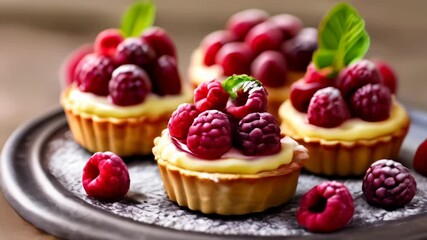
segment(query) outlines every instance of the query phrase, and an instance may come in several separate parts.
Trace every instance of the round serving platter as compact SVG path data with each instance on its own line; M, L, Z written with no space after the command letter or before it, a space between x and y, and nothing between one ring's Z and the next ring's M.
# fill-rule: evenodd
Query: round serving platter
M306 231L297 224L295 217L300 197L313 186L330 179L315 176L305 173L301 174L295 196L289 204L260 213L242 216L224 217L213 215L204 215L178 206L167 199L156 164L151 156L144 156L125 159L129 169L131 178L131 188L125 199L115 203L101 202L87 197L81 185L81 172L85 163L91 155L73 141L62 110L58 110L34 120L16 130L4 146L1 158L0 173L1 188L5 196L14 209L25 219L35 226L51 234L64 239L241 239L380 239L388 238L427 239L427 230L424 225L427 220L427 179L413 172L417 185L417 193L413 200L403 208L392 211L388 211L369 206L363 198L360 179L336 179L345 183L352 193L355 203L355 214L351 223L343 230L328 234L313 234ZM410 108L412 123L399 158L409 168L416 148L427 136L427 114Z

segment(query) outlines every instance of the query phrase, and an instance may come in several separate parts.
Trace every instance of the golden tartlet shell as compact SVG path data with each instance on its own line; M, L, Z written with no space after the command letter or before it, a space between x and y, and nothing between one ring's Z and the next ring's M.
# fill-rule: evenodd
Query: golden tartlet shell
M153 139L158 136L167 125L172 111L158 116L143 116L127 118L102 117L92 114L81 112L73 108L67 99L67 90L65 90L61 96L61 104L63 107L70 130L76 142L91 152L106 151L111 151L121 156L142 155L151 154L153 143Z
M294 129L282 119L281 126L282 133L292 138L302 145L306 147L311 158L304 164L304 168L309 171L316 174L332 176L358 176L363 175L372 163L381 159L397 159L404 139L409 129L410 121L408 117L407 121L394 131L388 134L371 139L363 139L352 141L329 140L314 138L299 135L295 129Z
M178 167L168 162L167 160L156 157L162 155L156 151L162 151L158 149L153 150L159 168L166 192L170 200L178 203L178 205L207 214L234 215L239 215L264 211L269 208L278 206L284 204L290 200L294 195L303 163L308 159L306 148L299 146L294 149L293 159L291 163L281 166L275 170L262 172L255 174L229 174L202 172L189 170Z

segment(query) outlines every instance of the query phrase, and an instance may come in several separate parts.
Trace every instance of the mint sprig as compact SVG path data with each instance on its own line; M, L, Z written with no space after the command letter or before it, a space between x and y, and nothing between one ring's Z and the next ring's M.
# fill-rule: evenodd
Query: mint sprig
M335 6L322 20L319 27L318 44L318 48L313 56L313 61L317 68L318 69L324 69L329 68L330 76L333 77L337 75L340 70L354 62L362 59L368 50L370 45L370 39L365 27L365 23L363 19L359 14L356 9L345 3L342 3Z
M149 0L142 0L134 3L129 7L123 16L121 25L121 29L125 37L130 37L139 36L143 30L153 25L155 18L156 6Z
M222 84L222 85L225 90L230 96L232 99L236 99L238 95L238 92L242 90L245 92L249 92L251 89L262 86L261 82L260 82L254 78L244 74L240 75L233 75L227 78Z

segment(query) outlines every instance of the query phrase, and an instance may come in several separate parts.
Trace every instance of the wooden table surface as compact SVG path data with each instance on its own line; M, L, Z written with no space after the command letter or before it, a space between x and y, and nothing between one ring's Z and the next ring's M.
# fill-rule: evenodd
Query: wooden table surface
M4 144L8 137L17 127L25 122L59 107L58 99L61 88L58 76L59 69L62 61L73 49L86 42L91 42L99 31L106 28L118 26L121 14L132 0L120 1L94 0L90 1L20 0L0 0L0 148ZM419 0L415 1L387 0L365 1L348 1L356 7L365 19L372 43L368 55L385 59L394 67L400 78L398 96L401 101L411 106L427 111L427 81L425 77L427 66L427 20L425 10L427 6L427 1ZM316 27L325 12L340 1L326 0L321 1L299 0L288 1L284 0L269 0L259 1L236 0L232 1L222 0L211 1L205 0L187 0L175 1L157 0L157 15L156 24L165 28L172 36L177 44L181 71L184 77L191 52L205 35L211 31L223 28L226 20L233 12L248 8L262 8L273 14L282 13L290 13L299 16L306 26ZM40 231L19 217L0 193L0 239L54 239L54 237Z

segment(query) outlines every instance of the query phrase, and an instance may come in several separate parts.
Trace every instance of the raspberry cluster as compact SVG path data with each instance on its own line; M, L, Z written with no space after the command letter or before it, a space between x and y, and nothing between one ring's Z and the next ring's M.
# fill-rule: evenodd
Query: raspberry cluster
M304 79L292 85L290 95L290 100L295 109L301 112L307 113L309 123L321 127L330 128L338 126L346 120L352 117L356 117L366 121L376 122L387 119L390 115L392 103L392 95L396 90L396 78L390 66L383 62L374 62L364 59L350 65L345 68L334 78L328 78L325 73L319 72L313 64L309 65Z
M226 25L226 29L213 32L205 37L202 41L201 46L203 53L203 63L207 66L218 65L222 68L224 76L230 76L234 74L247 74L252 76L262 82L265 86L276 87L283 86L287 81L287 75L288 71L304 71L311 60L313 52L317 49L317 30L314 28L304 28L301 20L294 15L286 14L281 14L270 17L267 12L256 9L251 9L242 11L236 13L230 17Z
M205 159L215 159L219 158L233 147L239 150L246 155L265 155L274 154L281 150L280 135L280 129L273 115L267 112L267 92L257 80L246 75L234 75L226 80L222 83L216 80L203 83L195 89L194 104L187 103L180 105L177 110L173 113L168 125L169 133L172 137L182 143L186 144L190 153Z
M125 106L134 105L143 102L147 95L151 92L160 96L179 94L181 91L181 82L176 60L176 49L172 40L166 32L162 28L156 27L147 28L139 37L132 37L124 38L121 32L117 29L107 29L98 34L95 40L94 47L94 51L89 53L80 59L75 68L73 80L81 91L88 92L101 96L107 96L114 105Z

